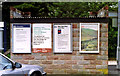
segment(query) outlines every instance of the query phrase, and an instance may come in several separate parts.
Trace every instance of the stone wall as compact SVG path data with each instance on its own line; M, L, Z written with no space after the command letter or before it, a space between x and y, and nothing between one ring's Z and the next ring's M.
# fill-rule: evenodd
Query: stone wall
M73 52L70 54L54 54L53 52L49 53L39 53L23 54L15 54L11 53L11 58L16 61L21 63L28 64L39 65L43 67L44 67L44 69L47 73L48 74L69 74L73 73L84 74L107 74L108 72L108 24L106 23L101 23L100 26L100 44L99 42L100 48L99 46L100 52L97 54L80 54L79 51L79 23L73 23ZM11 37L12 39L12 36ZM52 41L53 43L53 40Z

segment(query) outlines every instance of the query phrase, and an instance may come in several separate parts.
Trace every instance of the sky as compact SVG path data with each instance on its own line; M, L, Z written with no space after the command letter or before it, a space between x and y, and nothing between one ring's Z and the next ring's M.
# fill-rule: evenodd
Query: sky
M83 25L80 27L84 28L96 30L98 30L98 25L93 25L95 26L91 25Z

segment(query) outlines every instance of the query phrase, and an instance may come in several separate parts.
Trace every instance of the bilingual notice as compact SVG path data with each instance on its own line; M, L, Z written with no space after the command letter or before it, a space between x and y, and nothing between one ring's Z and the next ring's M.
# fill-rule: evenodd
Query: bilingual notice
M51 31L52 33L51 28L51 24L33 24L33 39L32 37L33 41L33 49L32 49L34 53L39 53L40 52L44 53L51 52L52 49L51 40L52 42L51 38L52 40L51 35Z
M71 41L72 37L71 34L72 36L71 27L73 27L69 24L62 24L64 25L60 24L56 24L52 27L54 27L54 31L53 38L54 36L53 40L54 38L53 42L54 41L53 47L54 45L54 52L57 53L72 53L72 49L71 51L72 46L71 48L72 42Z
M31 53L31 25L29 24L13 24L13 30L12 28L13 32L12 31L13 34L13 53Z

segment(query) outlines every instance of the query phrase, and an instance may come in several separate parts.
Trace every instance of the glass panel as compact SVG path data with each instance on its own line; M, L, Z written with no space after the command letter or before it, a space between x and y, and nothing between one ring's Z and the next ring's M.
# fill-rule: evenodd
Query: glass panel
M112 18L112 27L117 27L117 18Z
M12 69L12 63L9 60L4 57L0 55L0 70L3 70L5 68L5 69ZM6 67L6 68L5 67Z

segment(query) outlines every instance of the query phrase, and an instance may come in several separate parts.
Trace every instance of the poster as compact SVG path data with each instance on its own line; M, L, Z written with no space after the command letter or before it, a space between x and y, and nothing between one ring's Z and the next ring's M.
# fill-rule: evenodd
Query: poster
M80 47L79 45L80 49L79 47L80 53L99 53L99 23L80 23L80 41L79 39L80 43Z
M33 45L32 51L35 53L39 53L40 52L44 53L51 52L52 48L51 41L52 43L52 37L51 39L52 36L51 31L52 33L51 28L51 24L44 24L40 23L42 24L38 23L39 24L35 23L37 24L33 24L33 39L32 37L33 41L32 39L33 43L32 47Z
M31 53L31 24L23 24L19 23L21 24L13 24L12 27L12 37L13 35L12 39L13 43L12 47L13 49L13 53Z
M70 24L54 24L53 29L53 41L54 45L53 43L54 48L53 46L54 53L72 53L72 25Z

